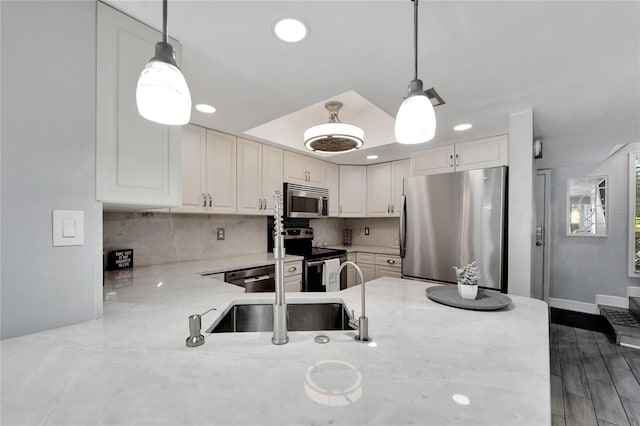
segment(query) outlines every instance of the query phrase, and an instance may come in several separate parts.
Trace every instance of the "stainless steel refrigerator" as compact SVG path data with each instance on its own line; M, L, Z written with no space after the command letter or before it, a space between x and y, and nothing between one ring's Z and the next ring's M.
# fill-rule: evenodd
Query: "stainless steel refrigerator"
M480 286L506 292L506 210L507 167L499 167L459 172L404 178L404 196L400 224L400 248L402 259L402 275L406 277L455 283L456 275L453 266L461 267L476 260L481 274Z

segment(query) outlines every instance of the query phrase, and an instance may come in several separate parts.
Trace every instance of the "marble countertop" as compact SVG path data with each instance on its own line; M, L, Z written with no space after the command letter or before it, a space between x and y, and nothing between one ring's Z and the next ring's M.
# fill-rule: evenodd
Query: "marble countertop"
M471 425L550 425L550 391L547 307L542 301L514 296L509 310L490 312L460 310L435 303L425 297L425 289L434 284L385 277L366 283L369 331L376 345L355 342L353 331L289 332L290 343L280 346L271 345L271 333L233 333L206 335L205 345L187 349L188 315L218 308L203 317L203 331L236 302L273 302L273 294L245 293L238 287L192 273L171 273L171 268L149 267L143 275L136 272L125 282L109 276L105 283L104 318L1 341L2 370L1 424L129 425L158 424L208 425L255 424L307 425L312 424L358 425L378 424ZM287 293L287 302L342 301L359 316L360 286L333 293ZM316 335L325 334L332 340L325 345L313 342Z
M362 252L371 253L393 255L399 255L399 247L375 246L353 245L349 246L339 245L331 245L328 247L347 250L348 253Z

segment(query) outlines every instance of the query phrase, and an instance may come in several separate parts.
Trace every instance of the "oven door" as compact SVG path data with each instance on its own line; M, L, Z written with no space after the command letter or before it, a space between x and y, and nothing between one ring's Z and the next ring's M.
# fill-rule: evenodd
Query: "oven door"
M304 275L303 292L326 292L326 287L322 285L322 280L324 265L324 261L327 260L337 258L334 256L325 258L309 260L305 260ZM342 270L340 278L340 289L342 290L347 288L347 270L346 268ZM341 264L347 260L347 255L339 256L340 262Z

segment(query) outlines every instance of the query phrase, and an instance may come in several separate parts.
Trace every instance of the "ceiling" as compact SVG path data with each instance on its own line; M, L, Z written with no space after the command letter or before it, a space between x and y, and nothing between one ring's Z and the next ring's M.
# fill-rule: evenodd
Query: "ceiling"
M636 1L508 1L424 1L420 3L419 56L419 77L442 96L447 104L436 107L437 135L429 144L408 146L390 142L367 148L367 138L392 133L393 120L413 74L413 3L408 0L378 1L197 1L175 0L169 2L168 32L184 46L180 64L191 90L193 103L211 103L218 111L209 115L194 110L191 122L240 136L304 150L302 136L304 128L328 121L324 102L346 94L360 97L380 118L377 129L360 124L371 119L346 103L340 113L341 120L365 128L365 149L333 156L329 160L339 164L367 164L366 154L379 154L378 162L409 157L411 150L508 133L509 114L527 109L534 110L534 135L544 143L544 157L536 162L539 168L595 163L604 158L615 144L640 142L640 2ZM161 1L107 0L110 5L156 28L161 28ZM289 44L276 39L272 27L282 17L297 17L309 26L309 35L301 43ZM295 118L284 136L256 136L255 129L288 116ZM475 126L466 132L453 132L453 125L469 122ZM305 125L299 114L310 120Z

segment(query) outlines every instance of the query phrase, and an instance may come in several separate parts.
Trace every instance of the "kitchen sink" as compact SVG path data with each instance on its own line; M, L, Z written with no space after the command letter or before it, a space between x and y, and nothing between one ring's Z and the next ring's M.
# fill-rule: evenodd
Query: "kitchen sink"
M349 326L349 316L348 312L342 303L315 303L311 304L287 304L287 331L350 330L354 329ZM232 307L208 333L259 332L273 331L273 304L237 304Z

